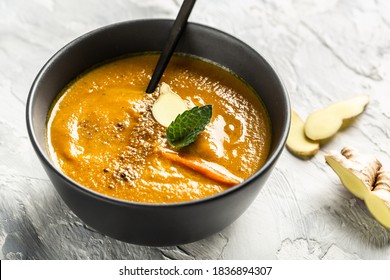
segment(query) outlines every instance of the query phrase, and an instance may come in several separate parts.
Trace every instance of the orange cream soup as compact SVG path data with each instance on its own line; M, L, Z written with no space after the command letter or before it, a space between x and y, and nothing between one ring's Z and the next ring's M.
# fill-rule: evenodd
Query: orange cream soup
M146 94L144 91L159 56L152 54L146 54L117 60L95 68L86 73L66 87L60 96L54 103L48 118L48 146L51 157L64 173L77 182L97 192L113 197L131 201L151 203L168 203L192 200L210 196L226 190L228 186L209 179L194 171L164 158L156 151L156 147L161 146L172 149L165 141L165 129L154 120L150 111L157 94ZM231 73L213 64L197 59L184 56L174 56L160 81L166 83L185 100L189 108L209 104L213 104L213 113L211 121L193 144L180 150L181 154L197 157L223 166L238 177L247 178L263 165L269 153L271 132L269 118L262 103L250 87Z

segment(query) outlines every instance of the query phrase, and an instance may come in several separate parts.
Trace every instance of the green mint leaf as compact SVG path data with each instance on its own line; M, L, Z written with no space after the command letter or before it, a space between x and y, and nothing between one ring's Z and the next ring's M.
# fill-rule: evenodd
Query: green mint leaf
M169 125L166 132L167 136L168 143L172 146L176 148L181 148L186 146L194 142L199 134L205 129L206 125L210 122L212 114L212 105L204 105L206 106L197 107L197 106L189 110L184 111L182 114L178 115L174 121Z

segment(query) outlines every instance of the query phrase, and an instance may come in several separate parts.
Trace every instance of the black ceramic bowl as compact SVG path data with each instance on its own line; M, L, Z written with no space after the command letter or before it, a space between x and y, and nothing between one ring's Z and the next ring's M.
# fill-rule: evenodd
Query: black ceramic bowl
M167 204L151 204L135 203L105 196L90 190L67 177L51 162L46 147L46 117L51 104L60 91L72 80L85 70L106 60L127 54L151 51L160 51L174 22L170 20L141 20L119 23L104 27L88 33L71 42L55 54L44 66L33 83L28 99L26 112L28 132L33 146L46 172L59 194L72 211L88 225L104 234L117 239L136 244L158 246L174 245L192 242L206 237L223 229L237 219L250 205L269 176L284 147L289 128L290 110L288 95L277 75L265 59L247 45L230 35L206 26L190 23L187 26L177 47L176 52L194 55L211 60L230 69L251 85L259 94L269 112L272 125L272 143L270 155L264 166L244 182L222 193L203 199L181 203Z

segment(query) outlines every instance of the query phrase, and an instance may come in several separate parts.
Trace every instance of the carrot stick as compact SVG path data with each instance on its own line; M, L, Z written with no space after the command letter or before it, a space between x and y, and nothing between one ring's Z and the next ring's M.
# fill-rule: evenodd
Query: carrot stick
M225 184L231 186L241 183L243 179L236 176L230 172L222 166L212 162L206 161L202 159L198 158L180 156L178 153L167 149L160 149L162 155L166 158L174 162L178 163L191 169L209 178L214 180Z

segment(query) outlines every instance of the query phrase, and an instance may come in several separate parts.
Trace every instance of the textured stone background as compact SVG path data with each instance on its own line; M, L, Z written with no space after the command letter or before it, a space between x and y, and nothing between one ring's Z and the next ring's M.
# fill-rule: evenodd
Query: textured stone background
M265 56L280 74L290 94L293 107L304 117L311 111L337 100L361 93L371 95L371 102L365 113L348 128L333 139L310 161L298 160L285 151L271 177L254 203L241 218L220 233L195 243L176 247L154 248L126 244L104 236L85 225L65 206L55 191L40 165L29 142L25 126L25 104L30 85L41 67L57 50L71 40L93 29L119 21L144 18L174 18L182 1L132 0L67 0L0 0L0 259L390 259L390 232L373 220L364 206L342 187L338 179L324 163L323 152L334 149L338 150L347 145L355 146L365 153L376 154L390 169L390 96L390 0L343 0L315 1L310 0L216 1L198 0L189 20L219 28L241 39Z

